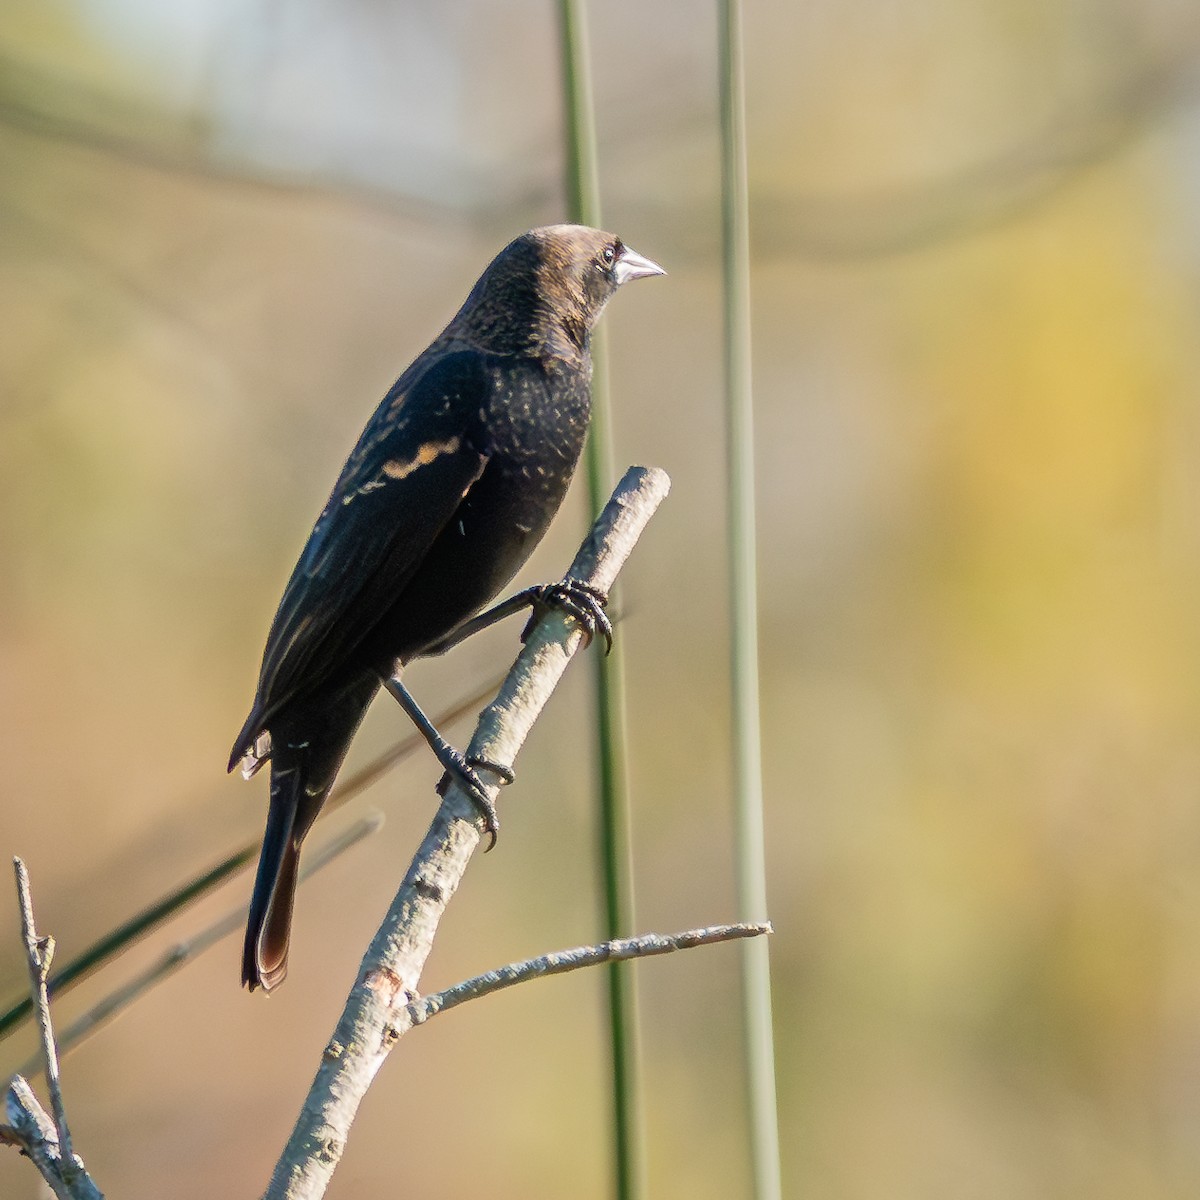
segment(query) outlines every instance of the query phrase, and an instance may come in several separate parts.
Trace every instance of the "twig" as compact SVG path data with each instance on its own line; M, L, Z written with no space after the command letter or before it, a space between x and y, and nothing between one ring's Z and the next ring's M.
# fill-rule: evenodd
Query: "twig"
M174 945L148 968L108 994L63 1031L57 1038L60 1055L65 1056L114 1020L148 991L179 970L226 936L244 926L247 911L243 903L192 938ZM377 832L383 826L384 816L377 811L369 813L337 836L319 847L307 857L298 877L300 884L363 839ZM41 1059L36 1056L21 1067L21 1074L29 1078L41 1070Z
M11 1080L5 1096L5 1124L0 1126L0 1141L17 1146L35 1163L46 1182L61 1200L103 1200L102 1194L87 1174L82 1162L73 1154L61 1089L46 981L54 946L52 937L39 938L36 934L28 872L19 856L14 863L23 935L28 961L32 992L42 1044L44 1067L54 1117L52 1122L41 1107L25 1079L18 1075Z
M432 1017L466 1002L527 981L595 965L663 954L724 941L761 936L774 932L769 922L717 925L670 934L651 933L556 952L504 966L474 977L441 991L411 1001L405 1008L410 1026L423 1024Z
M371 1082L397 1039L396 1026L412 1001L439 922L481 837L479 810L457 781L450 786L383 922L372 941L289 1141L274 1171L263 1200L311 1200L322 1195L343 1152L353 1118ZM511 763L583 638L580 628L566 615L551 611L537 623L494 702L483 712L467 753L475 760ZM596 522L570 569L570 576L607 592L645 525L670 487L664 471L631 467ZM496 774L480 767L493 798L500 782Z
M23 933L31 982L31 992L36 1011L46 1079L61 1156L68 1164L74 1158L61 1089L56 1045L51 1022L46 982L54 950L54 941L52 937L38 938L35 926L28 872L22 860L15 856L14 862Z

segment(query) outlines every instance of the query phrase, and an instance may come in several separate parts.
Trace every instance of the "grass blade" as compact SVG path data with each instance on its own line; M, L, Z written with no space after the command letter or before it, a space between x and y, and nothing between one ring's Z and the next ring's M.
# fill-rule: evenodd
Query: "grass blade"
M600 802L600 852L602 860L606 939L629 937L633 928L633 907L629 807L626 758L624 664L620 638L607 658L594 655L598 720L597 743ZM639 1066L635 982L632 963L613 963L608 968L611 1045L615 1196L620 1200L636 1200L644 1194L644 1154L641 1135ZM571 220L591 226L601 225L595 126L583 0L560 0L559 9L565 109L566 177ZM593 515L601 509L614 476L605 339L600 329L593 338L593 401L591 427L584 454L590 505Z
M767 911L758 672L753 423L750 349L749 232L740 0L718 0L724 304L725 382L727 404L729 564L731 612L731 696L735 799L735 845L739 919L744 921L767 920ZM781 1190L768 941L756 939L742 944L742 992L750 1151L756 1200L780 1200Z

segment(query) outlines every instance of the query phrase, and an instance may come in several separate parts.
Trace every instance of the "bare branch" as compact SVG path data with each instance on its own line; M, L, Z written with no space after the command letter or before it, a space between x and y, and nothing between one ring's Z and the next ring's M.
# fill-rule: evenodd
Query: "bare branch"
M370 946L292 1134L274 1172L263 1200L311 1200L322 1195L342 1154L357 1108L396 1039L408 1005L417 997L417 985L441 917L481 837L481 820L477 808L458 782L452 782L384 920ZM468 752L476 760L511 763L584 636L572 619L557 611L544 615L532 631L496 699L482 714ZM646 524L670 487L666 473L655 469L630 468L582 546L568 574L607 593ZM493 797L498 791L499 778L485 767L479 769Z
M42 1056L54 1117L53 1123L41 1107L25 1079L18 1075L11 1080L5 1096L6 1124L0 1126L0 1141L17 1146L35 1163L46 1182L61 1200L103 1200L102 1194L87 1174L82 1162L73 1154L61 1089L56 1048L50 1013L46 982L54 947L53 938L39 938L36 932L28 873L19 856L14 864L24 940L27 954L33 1000L42 1043Z
M54 939L49 937L39 939L36 933L28 872L20 857L14 857L14 864L22 924L22 933L26 948L33 1001L36 1011L45 1072L60 1152L65 1161L70 1162L73 1156L69 1131L61 1090L57 1053L51 1021L46 982L54 950Z
M412 1001L405 1008L410 1027L422 1024L432 1017L467 1002L527 981L605 963L664 954L718 942L762 936L774 932L769 922L717 925L670 934L652 933L554 952L535 958L509 964L469 979L443 990Z

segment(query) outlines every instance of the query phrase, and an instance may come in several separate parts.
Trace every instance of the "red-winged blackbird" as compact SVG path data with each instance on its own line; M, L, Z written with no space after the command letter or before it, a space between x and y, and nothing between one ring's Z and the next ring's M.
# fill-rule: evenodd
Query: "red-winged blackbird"
M269 810L244 946L243 983L270 990L285 978L299 848L327 796L356 729L381 683L387 685L429 741L445 768L461 777L476 797L494 837L496 819L478 777L459 753L442 741L398 679L402 666L418 656L441 652L492 619L493 613L475 617L525 562L561 504L583 444L590 410L590 333L612 293L627 280L664 273L611 234L580 226L558 225L533 230L512 241L489 265L450 324L392 386L353 449L289 579L268 637L254 705L233 747L229 770L240 761L248 778L268 757L272 764ZM530 602L560 604L609 636L600 598L579 587L533 588L493 611L500 616Z

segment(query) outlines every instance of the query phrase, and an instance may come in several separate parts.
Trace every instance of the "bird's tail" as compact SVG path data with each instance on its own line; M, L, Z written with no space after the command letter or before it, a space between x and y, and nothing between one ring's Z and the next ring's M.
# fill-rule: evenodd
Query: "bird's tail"
M242 981L252 991L259 986L269 992L285 978L300 845L293 832L298 808L304 792L303 772L298 762L285 766L273 762L268 817L251 902L243 956Z
M296 725L279 727L271 748L271 783L268 816L251 902L243 956L242 981L252 992L257 986L269 991L280 984L286 975L291 922L301 845L328 796L357 727L380 683L377 676L365 672L338 692L324 698L318 710L304 712ZM308 731L302 739L298 729Z

